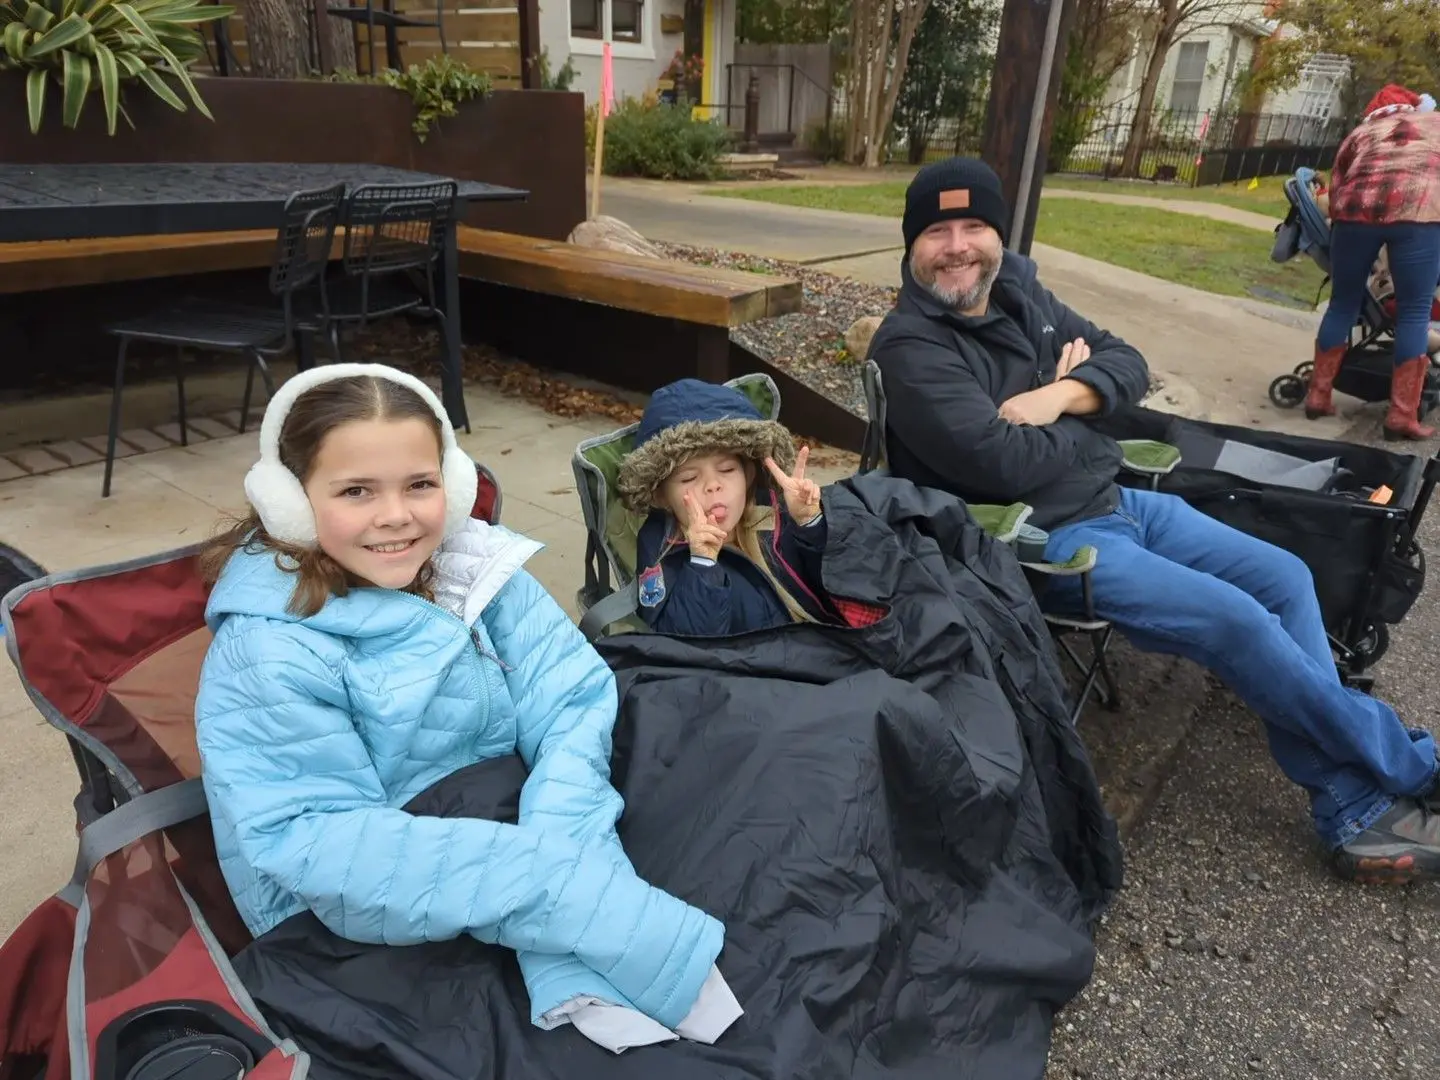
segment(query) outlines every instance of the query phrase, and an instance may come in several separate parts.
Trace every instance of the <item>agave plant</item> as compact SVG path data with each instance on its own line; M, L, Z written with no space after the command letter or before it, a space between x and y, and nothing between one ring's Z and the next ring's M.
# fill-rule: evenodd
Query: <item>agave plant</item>
M62 121L65 127L75 129L91 89L98 85L104 106L108 133L115 134L118 115L124 114L120 91L125 83L138 80L174 109L185 111L187 106L164 77L169 74L182 85L195 107L208 118L214 119L197 92L186 67L204 54L204 44L196 25L230 16L234 8L181 0L0 0L0 67L27 70L26 93L31 133L38 132L44 113L48 87L52 81L62 86Z

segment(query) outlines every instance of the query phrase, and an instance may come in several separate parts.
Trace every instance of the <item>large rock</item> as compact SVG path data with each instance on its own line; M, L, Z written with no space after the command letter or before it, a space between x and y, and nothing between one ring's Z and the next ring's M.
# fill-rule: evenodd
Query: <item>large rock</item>
M883 320L883 316L864 316L853 323L844 333L844 340L848 354L858 363L866 359L872 340Z
M601 215L595 219L583 221L576 226L568 238L569 243L588 248L621 252L660 259L664 257L658 248L625 222L611 216Z

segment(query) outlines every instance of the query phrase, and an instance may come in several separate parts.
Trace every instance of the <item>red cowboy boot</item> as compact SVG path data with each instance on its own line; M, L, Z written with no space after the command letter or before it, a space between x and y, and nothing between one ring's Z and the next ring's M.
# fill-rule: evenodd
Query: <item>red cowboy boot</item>
M1333 384L1348 349L1348 343L1343 343L1324 351L1316 344L1314 364L1304 405L1306 417L1312 420L1322 416L1332 416L1336 413L1332 401Z
M1417 440L1429 439L1437 433L1435 428L1421 425L1418 418L1420 403L1430 365L1429 357L1423 355L1405 361L1395 367L1392 376L1390 406L1383 423L1384 440L1393 441L1404 439Z

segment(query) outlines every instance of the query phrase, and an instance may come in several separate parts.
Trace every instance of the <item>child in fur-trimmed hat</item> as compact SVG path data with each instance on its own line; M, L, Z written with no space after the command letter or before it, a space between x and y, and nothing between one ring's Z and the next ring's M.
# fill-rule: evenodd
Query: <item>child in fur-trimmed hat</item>
M685 378L654 392L637 431L637 446L622 462L617 485L622 500L632 510L649 514L637 537L639 612L657 632L682 636L728 636L803 621L833 621L833 612L821 585L820 563L827 537L819 486L805 476L808 447L796 454L791 435L782 424L764 419L744 394L730 387Z

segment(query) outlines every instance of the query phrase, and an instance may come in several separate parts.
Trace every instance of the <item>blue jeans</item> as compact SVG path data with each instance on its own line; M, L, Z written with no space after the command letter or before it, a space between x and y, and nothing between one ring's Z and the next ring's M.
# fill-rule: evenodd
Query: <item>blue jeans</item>
M1394 361L1398 364L1426 354L1432 302L1440 276L1440 224L1399 223L1388 225L1369 225L1337 221L1332 230L1332 296L1317 335L1317 345L1324 351L1346 342L1361 310L1370 272L1383 244L1386 248L1396 304Z
M1210 518L1175 496L1122 488L1120 509L1107 515L1060 528L1051 534L1045 557L1062 562L1084 544L1097 548L1098 560L1092 575L1095 612L1114 623L1139 649L1187 657L1212 671L1262 718L1274 760L1286 775L1310 793L1315 826L1325 844L1336 848L1364 830L1393 805L1396 796L1423 796L1437 779L1436 743L1428 732L1407 729L1389 705L1340 683L1308 568L1298 557ZM1047 610L1078 611L1081 585L1072 578L1056 580L1045 597Z

